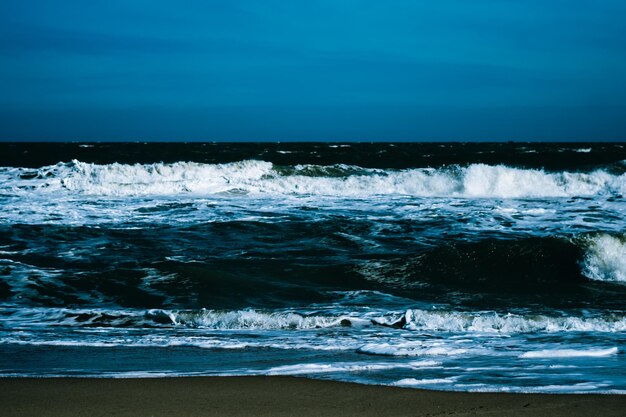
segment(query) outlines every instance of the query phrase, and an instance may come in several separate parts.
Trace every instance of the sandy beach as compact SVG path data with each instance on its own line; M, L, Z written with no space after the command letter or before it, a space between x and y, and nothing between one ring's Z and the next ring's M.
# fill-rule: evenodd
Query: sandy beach
M487 416L623 416L626 408L626 395L568 395L442 392L356 384L288 377L187 377L181 378L123 379L49 378L0 378L0 414L5 417L22 416L272 416L280 415L309 416L440 416L446 415Z

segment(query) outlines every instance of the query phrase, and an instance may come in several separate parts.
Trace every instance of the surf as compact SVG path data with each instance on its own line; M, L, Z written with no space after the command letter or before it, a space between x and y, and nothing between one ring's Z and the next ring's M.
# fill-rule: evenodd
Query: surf
M389 169L367 168L339 164L330 166L310 165L278 166L266 161L249 160L220 164L207 164L192 162L140 164L114 164L100 165L76 160L36 169L6 167L0 170L0 174L4 179L1 191L18 194L29 192L53 193L58 192L117 197L122 196L144 196L209 195L229 193L275 196L287 195L365 198L379 195L388 196L479 198L552 198L606 196L620 196L626 194L626 174L616 175L600 169L588 173L578 172L549 172L539 169L525 169L499 165L473 164L466 166L455 165L440 168Z

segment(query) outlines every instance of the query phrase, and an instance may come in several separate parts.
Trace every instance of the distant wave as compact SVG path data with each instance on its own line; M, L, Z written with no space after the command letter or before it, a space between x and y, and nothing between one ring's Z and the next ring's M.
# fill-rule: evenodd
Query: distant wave
M498 198L522 198L567 197L626 194L626 174L616 175L601 169L589 173L571 172L553 173L535 169L522 169L499 165L472 164L465 167L457 166L436 169L428 168L395 170L363 168L349 165L312 165L276 166L269 162L247 160L222 164L205 164L192 162L160 163L140 165L114 164L100 165L75 161L35 169L21 168L0 168L1 192L8 193L61 191L92 195L127 196L195 194L204 195L227 193L273 195L314 195L358 198L379 195L402 195L431 197Z

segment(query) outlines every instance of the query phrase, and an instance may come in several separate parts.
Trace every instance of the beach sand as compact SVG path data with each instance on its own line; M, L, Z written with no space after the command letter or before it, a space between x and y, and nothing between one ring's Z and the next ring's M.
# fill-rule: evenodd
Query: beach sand
M567 395L445 392L365 385L289 377L179 377L173 378L126 379L46 378L0 378L0 415L4 417L21 416L135 416L343 416L527 416L626 416L626 395Z

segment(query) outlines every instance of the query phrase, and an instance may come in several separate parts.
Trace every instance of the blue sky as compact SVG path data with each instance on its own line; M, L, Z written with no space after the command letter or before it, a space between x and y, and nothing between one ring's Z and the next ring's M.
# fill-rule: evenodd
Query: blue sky
M134 1L24 0L0 3L0 140L499 140L626 140L626 3L622 0L590 1L541 0L329 1Z

